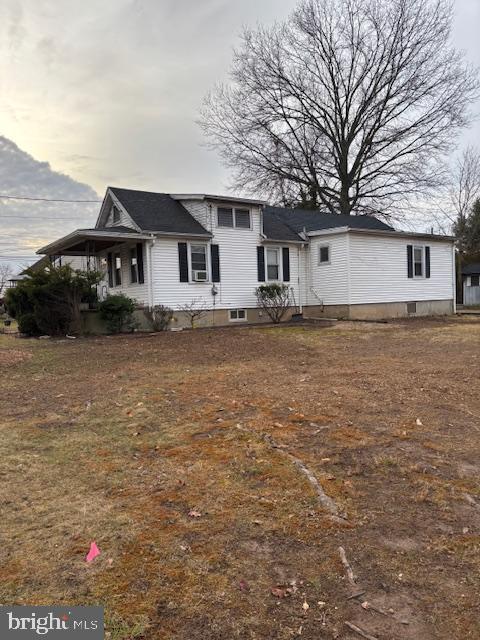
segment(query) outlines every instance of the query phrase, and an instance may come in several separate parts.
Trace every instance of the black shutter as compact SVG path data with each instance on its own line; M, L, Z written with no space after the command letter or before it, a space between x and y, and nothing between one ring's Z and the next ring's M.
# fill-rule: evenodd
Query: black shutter
M113 258L112 253L108 253L107 255L108 275L108 283L110 288L114 287L113 286Z
M413 246L411 245L407 245L407 262L408 274L408 278L413 278Z
M287 247L283 247L282 250L283 277L283 282L289 282L290 280L290 267L289 248Z
M257 276L259 282L265 282L265 252L263 246L257 246Z
M136 246L137 259L138 277L138 283L143 285L144 281L144 274L143 251L143 244L141 243L137 243Z
M211 259L212 277L212 281L216 283L220 281L220 274L219 251L219 245L215 244L211 244Z
M425 274L426 278L430 278L430 273L431 272L430 265L430 248L429 246L425 246Z
M187 243L179 242L178 246L179 268L180 282L189 282L188 266L187 247Z

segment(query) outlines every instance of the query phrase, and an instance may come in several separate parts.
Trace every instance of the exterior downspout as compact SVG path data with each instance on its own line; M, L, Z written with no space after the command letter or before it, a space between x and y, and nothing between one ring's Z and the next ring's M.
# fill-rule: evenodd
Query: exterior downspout
M146 254L147 260L147 274L148 272L147 289L148 303L149 309L152 309L154 305L153 286L152 258L152 248L155 243L155 239L152 235L152 239L148 241Z
M300 246L297 246L297 258L298 288L299 309L299 313L303 315L302 287L301 276L301 250Z
M348 229L346 235L347 263L347 296L348 314L350 317L351 297L351 271L350 267L351 267L350 253L351 249L350 240L350 234Z

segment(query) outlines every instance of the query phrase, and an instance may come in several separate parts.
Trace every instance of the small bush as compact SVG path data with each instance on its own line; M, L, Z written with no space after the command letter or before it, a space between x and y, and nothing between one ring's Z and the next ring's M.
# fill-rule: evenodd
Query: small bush
M279 323L286 313L290 305L290 290L288 286L284 284L272 283L273 284L261 285L255 291L256 297L261 308L264 309L271 319L273 323Z
M135 323L133 319L133 314L136 305L134 301L123 294L117 294L109 296L98 305L100 316L105 323L109 332L115 334L124 331L132 331L135 327Z
M166 331L168 328L173 316L173 310L167 306L161 305L157 305L150 309L145 310L145 314L152 324L153 330L157 332L160 331Z
M25 313L17 318L19 331L23 334L31 336L35 336L40 335L41 332L37 324L36 319L34 313Z

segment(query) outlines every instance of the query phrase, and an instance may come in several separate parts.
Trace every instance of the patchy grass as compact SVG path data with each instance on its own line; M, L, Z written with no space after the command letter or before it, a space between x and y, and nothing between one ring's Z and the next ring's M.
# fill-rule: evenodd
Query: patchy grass
M137 638L224 639L354 638L343 624L347 619L380 639L477 639L480 635L477 611L480 591L480 480L479 445L480 437L480 321L464 318L376 324L342 322L331 328L236 329L79 340L23 340L0 335L1 396L0 531L0 602L22 604L71 603L104 604L110 640ZM302 461L349 518L344 522L332 520L320 507L313 487L285 453ZM339 544L345 548L364 598L388 615L364 609L351 593L338 553ZM103 552L90 566L83 560L93 539Z

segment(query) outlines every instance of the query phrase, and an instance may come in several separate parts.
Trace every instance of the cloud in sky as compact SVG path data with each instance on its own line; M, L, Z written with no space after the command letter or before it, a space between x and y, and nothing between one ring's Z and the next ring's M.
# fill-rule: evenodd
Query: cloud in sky
M57 194L61 184L40 180L42 171L33 158L48 160L54 169L42 169L46 175L63 175L64 190L88 189L87 184L102 196L107 184L174 192L225 192L229 177L215 153L202 146L202 135L195 122L203 97L215 83L227 78L233 48L243 25L268 24L285 18L295 6L296 0L106 0L61 0L1 0L0 9L0 134L20 147L15 151L0 149L3 178L9 174L9 189L31 192L52 186L51 198ZM480 66L479 0L456 0L455 44L466 51L470 62ZM26 228L18 242L19 250L35 240L35 228L47 240L64 231L48 225ZM480 143L480 122L463 136L463 142ZM21 205L24 212L53 211L32 205ZM61 212L81 217L79 209L68 205ZM89 226L94 215L79 221L80 226ZM20 149L32 155L28 164ZM1 244L15 241L10 234ZM13 162L7 169L7 157Z
M0 199L0 263L9 262L16 268L32 262L36 249L53 238L61 236L79 227L93 226L99 209L99 204L74 203L53 203ZM40 162L22 150L12 141L0 135L0 194L16 194L28 197L80 200L96 200L100 197L91 187L76 181L67 175L53 171L48 162Z

